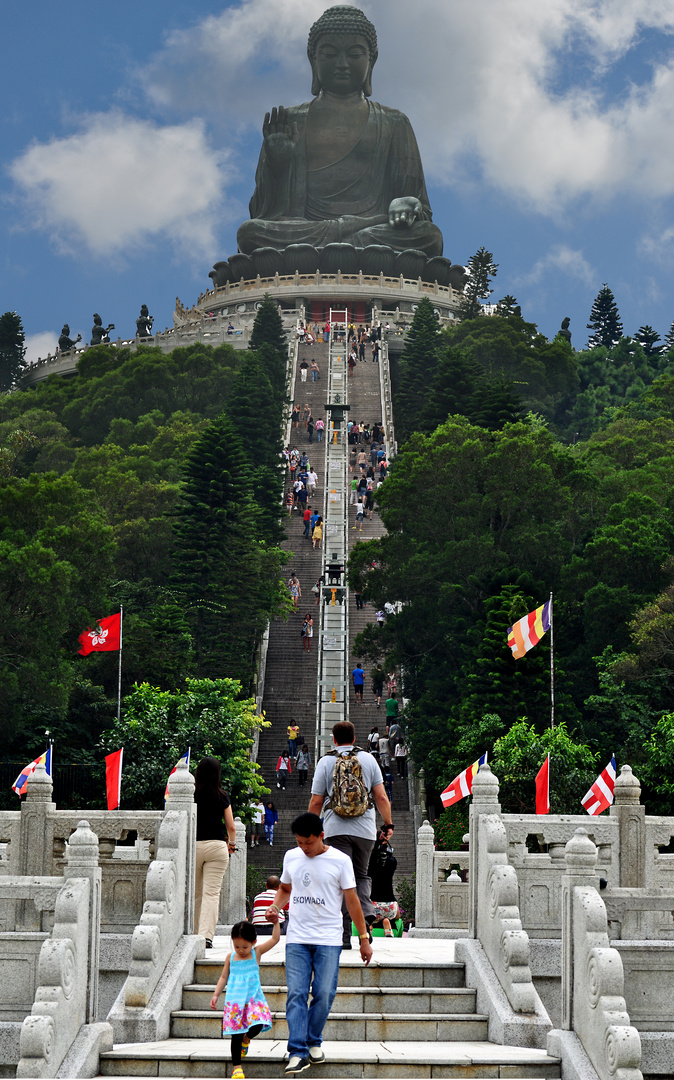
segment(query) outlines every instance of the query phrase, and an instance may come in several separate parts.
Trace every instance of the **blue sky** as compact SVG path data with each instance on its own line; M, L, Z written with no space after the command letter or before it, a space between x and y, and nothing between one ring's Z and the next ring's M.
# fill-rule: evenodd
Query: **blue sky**
M203 0L63 1L57 5L35 0L3 7L3 63L0 74L2 168L0 172L0 311L17 310L23 319L31 358L47 354L65 320L88 340L95 310L123 336L132 335L141 303L147 303L159 329L171 324L175 297L190 305L207 285L212 263L236 251L236 227L247 215L265 110L274 105L298 103L309 98L310 74L305 52L308 27L327 5L319 0ZM361 5L378 28L379 44L373 98L408 113L419 141L434 218L445 236L445 255L463 264L483 244L500 264L493 299L510 292L518 298L525 316L551 337L568 314L576 348L585 345L591 304L604 280L613 288L627 334L648 322L664 336L674 320L674 5L668 0L423 0L371 0Z

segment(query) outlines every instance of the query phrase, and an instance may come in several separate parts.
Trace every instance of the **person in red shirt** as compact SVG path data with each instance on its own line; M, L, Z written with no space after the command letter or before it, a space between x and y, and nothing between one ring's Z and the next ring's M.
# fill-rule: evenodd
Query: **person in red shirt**
M312 513L312 507L309 505L307 505L304 511L303 517L304 527L304 535L307 539L311 538L310 528L310 524Z

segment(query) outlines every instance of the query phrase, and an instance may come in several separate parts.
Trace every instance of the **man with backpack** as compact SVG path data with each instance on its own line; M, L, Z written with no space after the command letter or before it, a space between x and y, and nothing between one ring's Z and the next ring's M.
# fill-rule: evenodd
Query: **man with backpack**
M386 827L391 825L391 809L378 763L371 754L355 745L355 728L350 721L339 721L332 728L334 750L323 756L317 764L314 775L309 811L323 818L326 843L348 855L353 865L357 893L368 926L374 920L374 908L370 899L371 881L368 872L369 859L377 836L376 809L380 814ZM351 949L351 916L344 910L343 948Z

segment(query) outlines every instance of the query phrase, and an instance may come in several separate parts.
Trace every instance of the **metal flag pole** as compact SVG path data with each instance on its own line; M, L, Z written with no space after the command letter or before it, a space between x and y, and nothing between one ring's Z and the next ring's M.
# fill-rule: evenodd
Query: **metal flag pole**
M550 634L550 681L551 703L551 729L554 729L555 713L554 678L554 638L553 615L553 592L550 593L549 610Z
M121 717L121 690L122 668L122 641L123 619L123 606L120 604L120 628L119 651L118 674L118 699L117 718L119 723Z

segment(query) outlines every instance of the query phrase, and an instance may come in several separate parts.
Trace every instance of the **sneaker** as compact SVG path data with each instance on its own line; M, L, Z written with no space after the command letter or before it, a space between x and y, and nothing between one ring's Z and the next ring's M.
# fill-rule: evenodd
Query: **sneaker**
M241 1067L234 1067L231 1074L231 1080L245 1080L245 1075Z
M213 943L211 939L206 939L205 946L206 949L210 949L213 947Z
M321 1046L313 1046L309 1048L309 1057L312 1064L324 1063L326 1059Z
M310 1067L311 1061L309 1056L301 1057L298 1055L293 1055L290 1058L284 1070L284 1075L295 1075L304 1071Z

